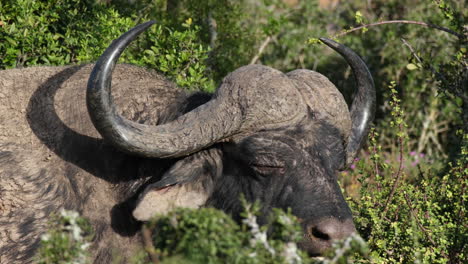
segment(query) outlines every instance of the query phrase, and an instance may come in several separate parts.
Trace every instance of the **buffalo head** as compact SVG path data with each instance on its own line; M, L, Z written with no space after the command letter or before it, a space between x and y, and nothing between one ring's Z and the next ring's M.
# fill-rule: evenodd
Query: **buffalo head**
M350 210L344 199L337 182L337 172L352 161L367 134L369 125L373 118L375 105L375 92L372 78L364 62L350 49L331 40L320 40L341 54L350 65L355 75L358 88L349 112L342 95L326 77L309 70L296 70L286 74L266 66L252 65L241 67L227 76L209 100L171 121L155 126L133 122L117 114L111 95L111 75L117 60L124 49L135 37L154 23L148 22L134 28L112 43L98 61L89 79L87 95L87 107L93 124L105 140L124 152L142 157L159 159L166 158L175 159L174 165L157 181L147 185L140 195L133 212L134 218L145 221L156 213L164 213L176 206L194 207L211 206L222 209L236 217L242 210L238 197L242 194L250 201L261 201L265 217L272 207L289 208L301 221L304 231L304 238L300 245L311 254L320 254L335 240L345 238L355 231Z

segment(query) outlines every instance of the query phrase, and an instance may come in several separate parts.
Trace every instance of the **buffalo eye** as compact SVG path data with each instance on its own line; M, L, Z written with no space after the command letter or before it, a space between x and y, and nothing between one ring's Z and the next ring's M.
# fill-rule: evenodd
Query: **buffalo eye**
M251 166L254 171L261 175L266 176L279 173L280 174L284 174L285 172L285 167L282 165L275 165L259 163L252 163Z
M261 151L250 157L248 163L253 170L257 173L262 176L267 176L275 174L284 174L286 170L286 164L282 157L279 156L275 153L269 152L265 152Z

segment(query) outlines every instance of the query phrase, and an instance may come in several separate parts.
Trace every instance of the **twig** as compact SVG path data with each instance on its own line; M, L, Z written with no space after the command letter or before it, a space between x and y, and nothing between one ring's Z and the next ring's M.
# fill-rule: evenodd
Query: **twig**
M153 264L157 264L159 263L159 259L155 249L152 242L152 233L150 229L146 226L144 224L142 228L142 232L144 247L145 249L148 253Z
M400 158L399 156L400 161L400 165L398 166L398 170L396 176L395 175L395 180L393 183L392 190L391 190L386 202L385 201L385 206L383 211L382 214L384 217L387 212L388 208L388 206L392 200L398 186L398 182L400 181L401 171L402 166L403 168L403 146L402 148L403 141L400 137L398 140L400 147Z
M465 87L461 87L464 83L466 87L466 78L465 79L460 86L461 88L459 91L456 86L451 89L447 89L449 92L461 98L463 102L463 110L468 109L468 96L463 92L467 90ZM422 60L416 53L413 48L406 40L402 38L401 41L402 39L403 44L407 46L410 50L412 54L415 58L420 64L424 65ZM443 82L447 82L447 80L444 75L437 71L429 64L425 64L437 78ZM468 121L468 114L464 115L466 116L462 116L463 119L465 124L465 128L468 128ZM465 73L468 72L468 71L465 71ZM468 74L465 75L468 77ZM463 111L464 113L467 111Z
M438 113L434 111L431 107L431 111L429 115L426 116L430 119L428 119L424 122L423 131L421 138L422 138L427 142L428 142L430 138L440 151L442 151L442 147L439 141L436 136L432 132L426 133L429 125L431 121L437 125L436 122L437 115ZM401 38L401 42L402 41L404 45L408 47L412 55L420 64L425 66L425 68L428 68L436 77L438 79L444 82L448 82L444 75L439 72L433 68L430 64L425 64L422 59L418 56L413 47L403 38ZM421 141L419 141L418 144L418 151L420 152L424 146L424 145L420 145ZM426 142L422 142L424 144Z
M259 48L258 52L257 53L253 59L251 60L250 64L255 64L258 60L259 58L262 54L267 45L269 44L272 39L271 35L270 37L269 35L264 41Z
M217 34L218 36L217 29L217 23L215 19L213 18L211 10L208 15L208 24L210 39L210 48L213 50L215 47L217 39Z
M401 38L402 41L404 45L406 45L410 50L412 54L416 59L417 61L423 65L423 61L422 60L417 54L414 50L413 48L405 39ZM447 81L444 75L435 70L430 64L426 64L434 75L438 77L441 80L445 82ZM468 102L468 97L462 93L456 91L458 90L454 89L449 90L449 91L463 99L463 100ZM465 69L468 65L465 64Z
M401 40L405 46L407 46L410 50L412 54L418 62L422 65L424 65L423 61L422 60L417 54L411 45L403 38L401 38ZM442 80L446 81L445 75L444 77L441 73L440 73L435 70L432 66L428 65L428 66L432 73Z
M399 180L400 180L401 172L403 161L403 140L400 136L398 141L399 143L399 165L398 170L395 177L394 176L395 180L394 182L389 196L385 203L383 213L382 211L382 216L386 216L385 215L388 209L388 206L393 198L394 195L398 186ZM402 128L402 124L399 125L400 130L400 132Z
M379 174L381 173L380 172L378 162L374 161L375 167L375 171L376 175L383 176ZM373 152L376 154L378 152L377 147L374 143L373 150ZM371 131L372 135L371 134L372 138L375 138L375 130L373 130Z
M355 31L357 31L365 28L370 27L388 24L414 24L423 26L440 30L448 33L458 37L459 39L463 39L467 37L464 35L449 29L436 25L418 21L404 20L391 20L389 21L382 21L364 25L347 30L336 35L335 36L335 37L339 37Z
M465 201L466 200L462 199L462 205L459 209L458 212L457 216L458 215L457 219L458 219L455 231L454 233L457 234L459 234L460 230L460 226L464 226L466 229L467 225L465 224L464 223L464 219L466 219L463 215L463 208L466 208ZM465 197L466 184L463 183L466 181L462 181L462 188L460 197ZM455 236L455 238L454 245L458 245L459 236ZM458 169L460 170L459 173L461 173L462 168ZM462 242L462 246L463 248L463 244Z
M374 141L376 137L374 128L371 128L369 134L370 132L370 137L372 140L372 148L373 154L377 154L378 152L378 150L377 143L373 142ZM380 173L378 161L377 163L376 159L372 159L373 164L375 165L374 169L375 175L375 177L379 176L383 176ZM381 185L380 182L376 179L375 179L377 183L377 189L380 193L381 189Z
M426 228L422 225L417 216L417 214L413 208L412 204L408 196L408 194L404 193L405 200L410 210L410 212L412 216L415 220L417 225L421 231L425 234L426 237L431 243L435 248L440 248L438 244L434 241L428 232ZM441 254L447 259L449 259L448 255L445 252L441 251Z

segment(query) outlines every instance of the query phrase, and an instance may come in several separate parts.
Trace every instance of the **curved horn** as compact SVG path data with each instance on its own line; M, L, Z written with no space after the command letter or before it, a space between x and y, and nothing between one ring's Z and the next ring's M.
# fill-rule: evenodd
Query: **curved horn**
M126 119L118 114L111 95L111 82L112 72L120 55L128 44L155 22L151 21L135 27L114 41L106 50L97 62L89 78L86 98L88 111L94 125L103 138L118 148L128 153L148 157L155 157L160 158L184 156L199 150L231 135L237 131L241 124L239 114L235 111L229 111L230 103L216 98L169 123L157 126L151 126L137 123Z
M369 130L370 124L374 118L376 106L376 93L372 76L364 61L353 51L349 48L332 40L324 38L319 38L322 42L342 55L351 67L357 83L358 89L353 99L351 107L351 112L352 128L346 149L346 164L352 163L357 153L361 147Z

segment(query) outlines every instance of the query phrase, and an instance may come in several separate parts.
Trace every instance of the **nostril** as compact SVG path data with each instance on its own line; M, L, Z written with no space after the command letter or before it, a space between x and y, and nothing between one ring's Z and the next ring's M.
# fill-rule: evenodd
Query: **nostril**
M345 238L352 234L355 230L354 226L351 220L342 222L338 220L333 218L329 218L318 222L319 223L309 224L307 228L307 231L311 239L316 239L323 241L328 241L344 239Z
M314 237L323 240L329 240L330 238L330 236L325 232L324 232L317 227L316 228L315 226L310 228L309 233Z
M342 220L335 217L327 217L316 220L314 219L306 220L308 219L302 221L302 225L304 233L304 238L299 245L300 248L307 251L312 256L318 256L324 253L331 248L334 242L344 239L356 232L352 219L350 218Z

